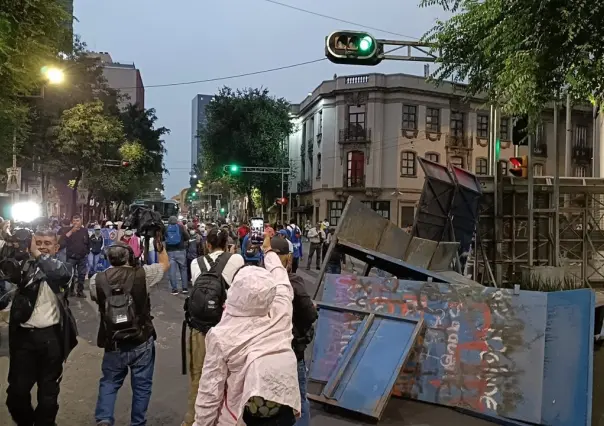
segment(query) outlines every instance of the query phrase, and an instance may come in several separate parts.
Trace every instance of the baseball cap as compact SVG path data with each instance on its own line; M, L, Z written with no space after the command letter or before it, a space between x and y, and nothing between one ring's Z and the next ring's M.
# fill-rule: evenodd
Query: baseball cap
M94 226L94 230L101 230L101 226L97 224L97 225Z
M270 242L272 250L279 255L285 255L290 253L290 250L288 241L279 237L273 237Z
M288 235L287 231L284 229L282 229L278 231L278 234L283 235L287 237Z

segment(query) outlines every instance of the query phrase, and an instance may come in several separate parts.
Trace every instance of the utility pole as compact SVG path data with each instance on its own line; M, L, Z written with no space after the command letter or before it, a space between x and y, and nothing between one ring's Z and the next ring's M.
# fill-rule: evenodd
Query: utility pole
M559 143L559 125L558 121L559 117L559 112L558 103L556 99L553 106L554 114L553 124L554 122L554 149L555 167L554 180L553 197L554 219L554 227L553 231L554 239L554 253L553 266L560 266L560 209L559 205L560 189L560 166Z

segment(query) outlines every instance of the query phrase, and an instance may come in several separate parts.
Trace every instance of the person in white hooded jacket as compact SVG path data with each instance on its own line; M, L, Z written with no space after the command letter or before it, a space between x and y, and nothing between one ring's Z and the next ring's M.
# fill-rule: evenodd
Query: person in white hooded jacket
M277 254L271 251L270 237L266 235L263 246L265 268L254 266L242 267L235 276L229 289L222 321L206 335L206 355L197 398L194 426L253 426L257 425L292 426L300 414L301 404L297 370L297 361L291 345L292 340L293 290L286 271Z

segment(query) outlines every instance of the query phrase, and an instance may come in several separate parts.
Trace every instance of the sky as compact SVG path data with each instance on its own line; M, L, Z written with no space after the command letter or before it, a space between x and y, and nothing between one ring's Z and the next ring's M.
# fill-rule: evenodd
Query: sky
M155 108L159 125L169 128L172 132L164 138L168 153L164 161L169 172L164 181L166 197L172 197L188 185L191 153L192 100L197 93L214 95L220 87L227 86L234 88L265 87L275 96L283 97L292 103L299 103L323 81L344 75L365 74L370 72L423 74L423 64L397 61L386 61L375 67L335 65L326 60L311 64L244 77L210 82L159 87L151 86L220 78L282 67L323 58L325 37L335 29L365 29L356 25L310 14L265 0L96 0L74 0L74 31L87 43L89 50L109 52L115 62L133 63L139 68L145 87L145 108ZM437 19L446 18L445 12L437 8L418 8L419 0L277 0L284 4L381 30L367 30L378 38L411 40L420 37L433 26Z

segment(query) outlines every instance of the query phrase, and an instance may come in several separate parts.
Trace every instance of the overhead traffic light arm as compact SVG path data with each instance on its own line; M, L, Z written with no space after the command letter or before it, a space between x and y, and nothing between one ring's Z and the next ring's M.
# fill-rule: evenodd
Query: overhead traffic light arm
M238 173L249 173L272 174L290 174L290 168L261 167L240 167L239 165L235 171ZM233 165L227 165L222 169L226 172L230 172L233 171Z
M424 48L432 49L434 46L430 44L416 41L392 40L377 39L370 34L365 32L345 30L335 31L326 37L325 48L326 57L333 63L356 65L377 65L383 60L397 60L423 62L434 62L437 58L434 54ZM384 51L386 45L399 46L391 51L398 50L403 47L407 47L407 55L391 55ZM423 56L416 56L412 54L415 49L425 55Z

